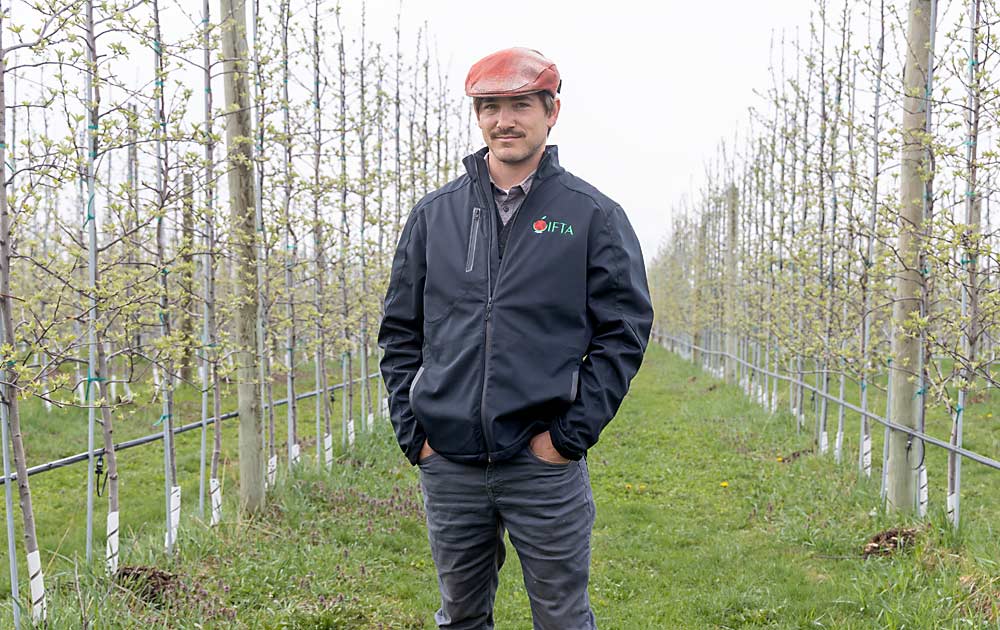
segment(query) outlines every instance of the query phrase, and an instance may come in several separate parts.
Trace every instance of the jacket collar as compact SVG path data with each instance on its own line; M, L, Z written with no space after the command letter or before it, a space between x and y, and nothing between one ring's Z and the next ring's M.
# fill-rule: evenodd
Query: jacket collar
M558 160L558 145L547 145L534 176L534 183L551 176L563 172ZM482 177L489 181L488 168L485 159L489 147L485 147L465 157L463 161L469 175L476 183Z

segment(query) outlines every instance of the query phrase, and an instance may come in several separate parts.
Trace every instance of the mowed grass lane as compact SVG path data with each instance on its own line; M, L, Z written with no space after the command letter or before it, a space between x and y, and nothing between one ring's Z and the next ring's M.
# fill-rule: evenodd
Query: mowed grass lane
M810 447L811 435L797 435L791 415L770 415L750 403L738 388L725 385L663 349L652 347L619 414L588 457L598 512L594 533L591 596L601 629L807 628L868 629L998 628L1000 547L992 527L1000 515L994 496L999 476L967 464L963 531L952 535L941 511L935 511L913 547L889 556L863 560L860 553L868 537L888 527L913 525L917 522L879 511L877 478L858 482L850 449L839 467L830 456L805 455L786 462L777 459ZM133 545L126 562L168 571L122 588L89 571L55 574L54 627L79 627L82 609L96 627L205 628L432 628L437 599L436 580L426 538L417 472L402 459L387 423L349 454L341 454L332 473L306 466L279 487L266 513L251 521L231 519L215 530L194 526L184 529L177 558L164 558L160 531ZM497 628L517 629L532 627L515 553L509 553L497 598ZM992 443L992 424L969 422L970 439L980 446ZM858 419L847 416L853 433Z

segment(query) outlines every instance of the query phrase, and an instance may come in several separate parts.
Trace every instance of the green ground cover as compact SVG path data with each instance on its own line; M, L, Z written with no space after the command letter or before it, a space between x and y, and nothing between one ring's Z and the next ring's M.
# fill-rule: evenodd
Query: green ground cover
M72 568L74 562L85 558L87 464L82 462L29 477L44 574L48 575ZM165 515L163 441L159 441L122 451L118 455L120 475L120 552L124 563L134 543L148 534L162 543L165 530ZM88 410L69 406L45 411L39 400L22 401L22 424L25 436L26 459L29 467L86 451ZM182 530L199 517L200 428L174 436L177 474L182 491ZM149 384L133 387L133 404L119 405L114 417L115 443L163 431L157 423L162 410ZM238 419L224 420L221 471L224 514L232 514L236 506L225 501L238 493ZM315 462L316 434L316 403L314 397L298 401L298 432L303 461ZM186 425L201 419L201 392L187 385L178 387L175 394L174 426ZM283 475L287 464L287 433L286 406L277 405L274 410L279 469ZM107 498L95 497L94 524L94 558L103 559ZM27 594L27 567L23 555L22 522L15 485L14 501L19 563L19 582ZM0 549L0 602L9 607L10 589L6 543ZM308 362L297 369L296 391L300 394L314 390L314 366ZM340 450L342 391L337 390L332 407L331 422L336 452ZM222 382L222 412L236 409L236 384ZM285 375L275 374L272 387L275 401L285 398ZM360 439L364 431L360 421L360 386L354 385L354 402L357 434ZM332 363L328 367L329 383L339 383L341 367ZM207 432L207 468L210 464L213 435L211 425ZM95 446L104 444L99 424L95 432ZM5 523L5 505L0 499L0 523ZM206 487L205 520L209 517L210 505ZM376 370L377 361L369 360L370 373ZM360 375L358 360L354 360L355 378ZM370 384L374 396L375 380Z
M844 464L812 454L789 458L789 454L811 448L812 433L797 434L789 413L768 414L748 401L739 388L726 385L662 349L653 346L620 412L588 457L598 513L594 532L591 595L601 629L807 628L872 629L1000 628L1000 543L993 528L1000 519L1000 505L995 499L1000 473L967 463L964 470L963 528L954 534L943 515L944 456L928 450L932 489L932 514L923 523L879 510L878 466L881 440L876 439L875 479L859 481L855 467L857 418L849 413ZM162 462L153 446L122 466L146 467L152 493L149 522L134 525L123 541L123 562L135 568L132 582L112 583L100 571L52 554L56 547L48 540L51 627L145 628L431 628L438 595L424 527L417 472L402 459L386 422L348 454L340 452L332 473L307 464L278 484L266 513L250 521L234 517L235 483L229 466L225 523L212 531L193 520L183 522L178 556L167 559L162 548ZM497 628L530 628L528 605L514 553L503 570L497 601ZM969 407L968 447L991 455L1000 452L1000 429L986 401ZM919 528L915 544L885 557L862 559L861 550L871 535L894 526ZM71 530L59 553L74 549ZM193 490L185 486L185 500L196 497L196 475ZM58 500L57 487L38 502Z

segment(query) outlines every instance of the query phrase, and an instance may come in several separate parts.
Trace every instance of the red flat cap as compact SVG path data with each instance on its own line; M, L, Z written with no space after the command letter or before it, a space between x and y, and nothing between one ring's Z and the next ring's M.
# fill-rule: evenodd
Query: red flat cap
M473 97L500 97L513 96L545 91L555 97L561 86L560 74L554 63L535 50L519 47L499 51L485 57L471 67L465 83L466 95Z

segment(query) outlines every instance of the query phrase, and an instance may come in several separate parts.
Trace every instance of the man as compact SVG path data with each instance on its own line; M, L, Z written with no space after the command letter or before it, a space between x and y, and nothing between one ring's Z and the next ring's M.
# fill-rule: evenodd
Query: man
M639 243L621 207L559 166L556 146L546 146L546 137L558 119L560 76L555 65L536 51L516 47L489 55L472 66L465 84L487 147L465 158L466 174L424 197L411 211L400 238L391 272L378 344L386 351L380 366L389 392L391 417L399 444L410 462L419 466L432 554L436 566L442 604L435 617L440 628L493 628L493 603L505 550L505 529L519 556L536 630L572 630L597 628L587 594L594 509L585 456L616 412L640 363L651 331L652 311Z

